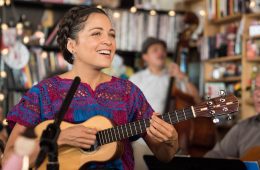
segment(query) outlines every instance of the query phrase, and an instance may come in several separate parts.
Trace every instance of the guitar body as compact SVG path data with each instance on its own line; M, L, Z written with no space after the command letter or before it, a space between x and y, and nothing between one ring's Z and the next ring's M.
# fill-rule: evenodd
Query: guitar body
M74 170L78 169L82 166L87 163L94 162L105 162L112 159L117 157L121 154L123 150L122 145L118 142L113 142L101 146L94 151L90 152L88 152L84 151L80 148L68 146L63 146L59 147L59 156L58 158L60 169L65 170ZM62 131L63 130L70 127L75 126L82 125L86 127L93 128L97 128L95 129L102 130L107 129L113 127L113 125L111 121L105 117L101 116L95 116L84 122L80 124L73 124L65 122L62 122L60 127ZM41 135L43 130L49 125L47 124L53 123L53 120L48 120L39 124L35 129L35 130L38 137L39 139ZM46 169L46 166L48 162L47 157L39 169Z
M85 168L87 163L94 162L106 162L121 156L123 152L123 147L122 143L118 141L137 135L141 134L146 132L146 130L150 125L150 120L148 119L138 120L134 122L130 122L123 125L119 125L114 127L111 121L107 118L103 116L98 115L93 117L86 121L80 124L74 124L65 122L61 122L60 128L63 130L67 128L80 125L91 128L94 128L98 130L97 137L97 143L93 146L91 151L87 151L80 148L69 146L60 146L58 149L58 158L60 169L65 170L74 170L82 168ZM197 117L209 117L221 115L230 114L238 111L238 101L236 97L232 95L223 96L212 99L210 101L204 102L196 106L192 106L185 109L177 110L158 116L160 118L166 122L172 124L176 124L181 122L187 120ZM53 127L53 120L49 120L43 122L36 126L35 131L38 136L38 139L41 138L43 131L46 133L45 129L50 123ZM45 169L48 162L46 158L43 163L38 169Z

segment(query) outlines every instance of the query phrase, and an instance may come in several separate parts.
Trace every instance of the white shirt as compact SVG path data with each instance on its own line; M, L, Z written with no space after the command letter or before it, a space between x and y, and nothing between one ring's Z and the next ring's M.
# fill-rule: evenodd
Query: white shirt
M129 80L135 84L143 93L149 103L154 110L154 111L158 113L163 114L164 109L166 102L167 95L170 78L169 73L168 75L167 69L165 69L158 75L152 74L150 70L148 68L146 69L138 72L132 76L131 76ZM136 170L143 169L141 170L146 170L148 169L143 159L143 155L151 155L153 154L142 138L140 138L140 139L132 143L133 150L134 152L135 164L135 168ZM186 90L185 86L186 87L184 82L179 80L175 81L177 87L182 90Z
M149 103L154 110L156 112L162 114L165 106L168 88L170 79L166 69L163 70L160 75L156 75L152 74L150 70L148 68L146 69L138 72L132 76L131 76L129 80L135 84L137 86L138 86L143 93Z

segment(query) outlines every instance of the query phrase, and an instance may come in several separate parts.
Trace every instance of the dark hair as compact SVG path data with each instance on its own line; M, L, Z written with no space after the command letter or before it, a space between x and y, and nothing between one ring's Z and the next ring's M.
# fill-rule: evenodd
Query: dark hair
M70 9L65 15L61 21L57 34L57 42L65 60L71 64L73 64L73 56L67 48L67 44L68 38L70 38L76 40L77 38L78 32L82 30L84 28L84 24L85 22L92 13L100 13L105 15L108 16L108 14L103 10L95 7L91 7L85 6L81 5L83 6L77 6Z
M166 42L160 39L152 37L149 37L143 42L142 47L142 52L141 50L142 54L148 53L147 52L148 50L151 45L156 44L160 44L166 49L167 49L167 45Z

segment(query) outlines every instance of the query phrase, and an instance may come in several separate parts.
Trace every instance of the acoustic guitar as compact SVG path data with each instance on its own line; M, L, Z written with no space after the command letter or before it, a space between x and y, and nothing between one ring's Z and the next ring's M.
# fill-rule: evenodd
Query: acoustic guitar
M74 124L63 122L61 124L61 130L65 129L72 126L82 125L86 127L99 129L96 135L96 143L89 149L84 149L75 147L67 146L61 146L59 149L59 158L60 169L64 170L67 169L72 170L79 169L83 165L87 163L94 162L105 162L121 156L122 148L119 141L126 138L141 134L146 132L146 128L150 126L149 119L145 119L117 126L113 126L113 124L108 118L101 116L95 116L80 124ZM234 95L231 94L226 96L222 96L205 101L195 106L188 107L184 109L177 110L173 112L164 114L159 116L163 120L171 124L173 124L197 117L211 117L215 118L221 115L228 115L232 113L237 112L239 107L239 103L237 99ZM36 132L39 137L41 136L42 132L49 124L53 122L52 120L48 120L39 124L35 129ZM47 161L46 159L39 169L45 169L46 167Z

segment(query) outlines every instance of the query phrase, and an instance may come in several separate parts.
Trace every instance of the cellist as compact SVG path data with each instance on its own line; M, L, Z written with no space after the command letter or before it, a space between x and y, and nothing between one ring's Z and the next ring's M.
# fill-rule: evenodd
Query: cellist
M153 37L149 37L143 42L142 49L142 57L146 64L147 68L133 75L130 79L133 83L139 87L146 97L150 104L154 109L157 113L163 113L166 102L167 95L167 91L169 84L170 76L175 77L175 84L177 88L186 93L192 96L196 102L200 102L200 97L198 91L194 85L190 82L188 78L185 74L181 72L179 66L173 62L166 66L167 52L167 47L166 43L162 40ZM142 140L137 140L133 145L135 157L135 169L143 169L147 168L142 159L143 154L151 154L148 148Z

